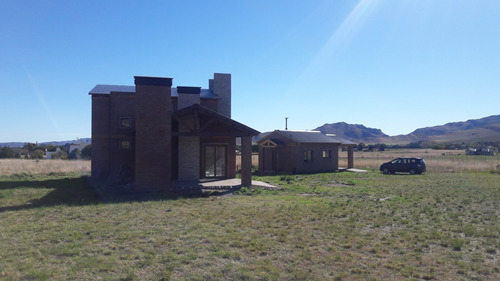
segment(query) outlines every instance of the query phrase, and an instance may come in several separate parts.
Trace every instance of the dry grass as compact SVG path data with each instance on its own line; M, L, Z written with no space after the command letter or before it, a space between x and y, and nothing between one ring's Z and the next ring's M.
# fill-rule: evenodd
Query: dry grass
M10 159L0 159L0 176L25 175L38 175L61 174L85 174L90 173L90 161L82 160L38 160Z
M259 156L258 153L253 153L252 156L252 166L257 167L258 167L258 160ZM239 155L236 155L236 166L237 172L241 167L241 154L237 154Z
M500 172L500 155L494 156L479 156L465 155L464 150L443 150L421 149L399 149L395 150L390 150L381 152L377 151L373 152L354 152L354 168L374 170L378 170L379 166L383 163L399 157L411 157L424 158L426 162L428 171L449 172L469 172L492 171ZM347 167L347 152L339 151L339 167ZM258 154L252 154L252 165L258 168ZM237 168L241 167L241 157L238 155L236 159L236 164Z
M449 172L468 172L491 171L500 171L500 156L479 156L465 155L464 151L458 150L441 150L419 149L407 149L403 150L393 150L381 152L355 152L354 159L354 164L355 168L377 170L382 163L387 162L398 157L415 157L424 158L426 162L428 171ZM346 166L347 162L346 155L340 154L339 166Z

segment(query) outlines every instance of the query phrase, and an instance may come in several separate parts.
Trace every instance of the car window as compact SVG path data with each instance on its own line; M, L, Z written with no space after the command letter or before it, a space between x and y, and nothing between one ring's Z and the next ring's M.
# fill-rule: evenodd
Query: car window
M396 159L392 161L392 164L396 164L400 163L400 159Z

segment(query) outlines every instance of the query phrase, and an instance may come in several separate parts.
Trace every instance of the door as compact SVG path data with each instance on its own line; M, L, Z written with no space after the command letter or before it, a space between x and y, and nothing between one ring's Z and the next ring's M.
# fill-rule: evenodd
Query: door
M218 145L206 145L205 150L204 173L205 177L209 178L212 177L227 177L227 168L226 146Z
M276 155L275 148L273 147L264 147L263 150L263 169L264 173L275 173L276 165Z

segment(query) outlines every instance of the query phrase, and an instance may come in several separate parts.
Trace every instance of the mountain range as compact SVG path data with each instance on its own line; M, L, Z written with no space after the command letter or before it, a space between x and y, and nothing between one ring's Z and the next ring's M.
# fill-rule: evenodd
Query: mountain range
M76 140L58 141L54 141L37 143L40 145L47 145L62 146L68 144L80 143L84 142L91 143L91 138L80 138ZM0 143L0 147L22 147L24 146L26 142L3 142L5 143Z
M355 142L372 143L399 144L406 144L414 142L455 143L500 142L500 115L494 115L485 118L470 120L463 122L453 122L442 125L422 128L416 130L406 135L390 136L384 133L379 129L370 128L357 124L348 124L344 122L325 124L313 130L320 131L327 134L334 134L351 140Z
M485 118L468 120L463 122L453 122L442 125L422 128L417 129L409 134L405 135L390 136L384 133L379 129L371 128L358 124L349 124L344 122L332 123L328 123L314 129L322 132L326 134L334 134L338 136L346 138L354 142L362 143L407 144L413 142L456 143L500 142L500 115L494 115ZM40 143L43 144L64 145L67 143L75 143L83 140L84 141L91 142L90 138L67 141L59 141ZM24 142L0 143L0 146L19 147L23 146Z

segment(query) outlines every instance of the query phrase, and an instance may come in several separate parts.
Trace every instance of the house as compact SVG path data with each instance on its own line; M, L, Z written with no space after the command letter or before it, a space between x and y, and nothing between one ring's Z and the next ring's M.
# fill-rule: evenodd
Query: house
M494 148L490 147L480 147L476 148L468 148L466 151L466 155L488 155L492 156L496 155L496 151Z
M47 151L46 149L45 154L45 158L48 159L52 159L56 154L60 153L61 150L60 147L57 147L55 151Z
M276 130L260 138L257 142L259 146L259 171L263 173L303 173L326 172L331 172L339 169L338 161L339 151L339 147L346 147L348 154L348 168L353 168L353 147L355 143L343 138L338 137L334 135L327 135L317 131L302 131Z
M260 132L231 119L231 74L214 73L214 79L209 79L209 89L182 86L172 87L172 78L158 77L135 76L135 86L110 85L96 85L89 93L92 99L92 153L91 174L94 179L117 181L124 183L133 183L136 190L172 190L172 181L196 181L207 178L236 178L235 158L236 138L241 138L242 150L241 185L251 186L251 139Z

